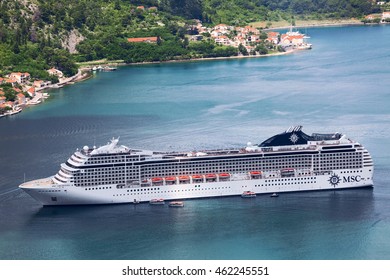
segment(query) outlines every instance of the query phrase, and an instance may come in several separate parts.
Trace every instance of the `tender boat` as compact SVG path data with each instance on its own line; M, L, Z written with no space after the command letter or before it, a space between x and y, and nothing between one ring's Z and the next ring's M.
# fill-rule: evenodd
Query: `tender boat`
M246 191L240 196L243 198L251 198L256 197L256 193L251 191Z
M173 201L169 203L169 207L184 207L184 202L180 201Z
M165 203L164 199L160 199L162 198L158 199L152 199L149 203L149 204L154 205L164 205Z
M280 196L276 193L274 193L270 196L273 197L277 197Z

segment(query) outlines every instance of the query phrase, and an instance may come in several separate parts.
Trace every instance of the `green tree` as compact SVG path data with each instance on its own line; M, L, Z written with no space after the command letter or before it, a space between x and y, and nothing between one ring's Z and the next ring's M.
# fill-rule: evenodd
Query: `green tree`
M238 47L239 52L243 55L246 56L248 55L248 52L246 48L241 43Z

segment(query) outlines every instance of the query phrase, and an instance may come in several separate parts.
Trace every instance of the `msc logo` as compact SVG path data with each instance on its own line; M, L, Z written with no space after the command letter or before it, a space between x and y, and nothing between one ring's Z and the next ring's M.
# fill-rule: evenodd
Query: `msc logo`
M348 183L346 182L350 183L355 182L360 182L361 180L361 176L359 175L355 175L357 176L349 176L345 177L344 175L343 179L343 183Z
M342 180L342 183L347 183L360 182L362 179L360 175L350 176L343 176L342 179L337 175L336 174L332 174L328 180L330 184L334 187L336 187Z
M328 181L329 181L330 184L334 187L335 187L339 184L340 180L341 180L339 176L335 174L331 175L331 176Z

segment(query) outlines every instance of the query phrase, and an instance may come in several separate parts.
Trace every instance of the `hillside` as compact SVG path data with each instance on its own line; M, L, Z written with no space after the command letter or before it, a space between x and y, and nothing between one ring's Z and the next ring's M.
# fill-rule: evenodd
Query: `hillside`
M161 61L179 58L181 59L197 57L228 56L234 54L232 49L216 46L213 42L203 41L196 44L188 42L188 34L197 34L191 28L194 19L200 19L204 24L214 25L220 23L235 25L242 25L256 21L275 21L282 20L291 21L292 15L296 18L338 18L359 17L377 10L370 0L215 0L148 0L142 1L122 0L0 0L0 76L13 71L27 71L35 77L48 78L45 69L55 66L69 76L78 71L75 62L80 62L105 58L116 60L120 59L126 62ZM145 37L157 35L160 39L159 44L130 44L125 40L130 37Z

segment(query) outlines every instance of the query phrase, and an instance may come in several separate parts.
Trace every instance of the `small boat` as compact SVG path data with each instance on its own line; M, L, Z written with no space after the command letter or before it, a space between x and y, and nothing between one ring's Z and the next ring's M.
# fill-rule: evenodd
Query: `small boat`
M105 66L102 70L107 72L108 71L114 71L117 69L113 67Z
M304 43L306 44L304 44L297 46L297 49L300 50L307 50L312 49L312 44Z
M251 191L246 191L240 196L243 198L251 198L256 197L256 193Z
M134 199L133 204L139 204L141 202L138 200Z
M164 199L153 199L151 200L150 200L149 204L152 205L164 205L165 203Z
M279 195L277 193L273 193L270 197L278 197Z
M173 201L169 203L169 207L184 207L184 202L180 201Z

